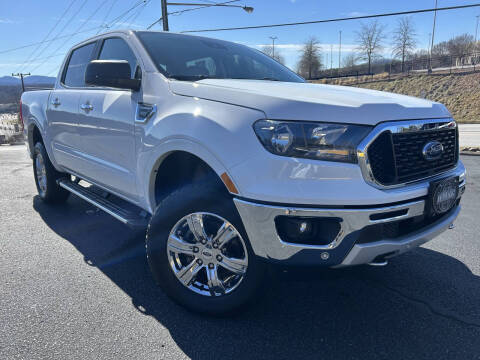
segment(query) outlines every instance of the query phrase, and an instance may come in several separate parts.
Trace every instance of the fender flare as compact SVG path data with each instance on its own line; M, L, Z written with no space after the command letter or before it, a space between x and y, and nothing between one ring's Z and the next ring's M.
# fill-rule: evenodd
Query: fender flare
M155 182L158 169L166 158L172 153L177 151L181 151L189 153L197 157L206 163L220 178L223 173L229 173L223 161L216 156L204 145L193 139L186 137L176 137L168 139L155 147L151 152L143 165L140 160L139 166L144 168L143 173L139 174L139 183L144 197L145 203L152 214L156 206L155 193Z

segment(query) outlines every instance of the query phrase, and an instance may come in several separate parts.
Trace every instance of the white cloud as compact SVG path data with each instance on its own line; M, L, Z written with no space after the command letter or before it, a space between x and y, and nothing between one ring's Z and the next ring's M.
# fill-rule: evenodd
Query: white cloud
M0 18L0 24L12 24L16 22L12 20L11 19L3 18L4 19Z

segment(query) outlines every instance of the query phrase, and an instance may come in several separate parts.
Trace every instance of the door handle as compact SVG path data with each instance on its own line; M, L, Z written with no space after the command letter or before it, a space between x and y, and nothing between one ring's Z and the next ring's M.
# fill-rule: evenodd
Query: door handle
M94 109L93 105L92 105L88 103L86 104L82 104L81 103L80 108L86 112L92 111Z
M58 98L56 98L52 100L51 103L54 107L56 107L60 105L61 105L61 104Z

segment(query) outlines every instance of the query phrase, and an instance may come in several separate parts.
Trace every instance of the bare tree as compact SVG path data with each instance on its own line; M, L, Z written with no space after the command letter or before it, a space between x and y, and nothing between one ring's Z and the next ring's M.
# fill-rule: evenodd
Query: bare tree
M275 60L280 63L284 65L285 64L285 60L284 57L279 50L277 46L275 49L275 53L272 45L267 45L262 47L261 51L268 56L272 57Z
M443 41L433 46L432 53L433 56L448 56L449 54L448 42L447 41Z
M383 42L385 39L385 35L384 26L380 24L376 20L367 24L363 23L361 25L361 29L357 33L357 38L358 50L362 56L363 59L368 61L368 73L372 72L371 71L371 67L372 61L383 48Z
M357 61L357 57L355 53L350 53L343 57L343 67L351 70L352 69L355 67Z
M408 56L415 50L416 46L416 35L413 23L409 17L405 17L399 19L395 30L393 36L393 46L394 44L393 53L394 56L401 59L401 71L404 72L405 70L405 61Z
M450 39L447 44L448 51L451 56L461 57L473 51L474 45L474 36L467 34L463 34Z
M304 44L301 53L301 57L299 62L297 66L297 70L300 75L308 79L311 79L318 76L320 72L322 65L320 52L321 48L318 41L315 37L312 37Z

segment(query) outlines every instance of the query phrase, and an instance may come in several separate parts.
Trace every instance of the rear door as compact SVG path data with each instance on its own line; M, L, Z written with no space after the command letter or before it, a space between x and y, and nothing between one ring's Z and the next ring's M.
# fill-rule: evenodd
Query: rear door
M49 124L49 133L51 137L52 150L56 162L63 167L77 173L81 172L82 165L79 154L81 150L82 146L79 132L77 127L78 123L78 109L81 91L85 87L84 78L85 70L94 53L96 41L77 48L72 51L66 64L58 86L51 93L47 110L47 117Z
M136 168L135 139L134 133L136 108L141 96L141 91L135 92L130 90L91 87L81 95L80 101L79 120L79 130L82 141L82 149L86 162L85 176L98 184L111 189L116 193L124 196L131 200L135 201L137 196L135 176ZM134 52L123 38L117 37L111 37L103 40L99 47L97 59L104 60L126 60L130 65L132 78L141 76L141 70Z

